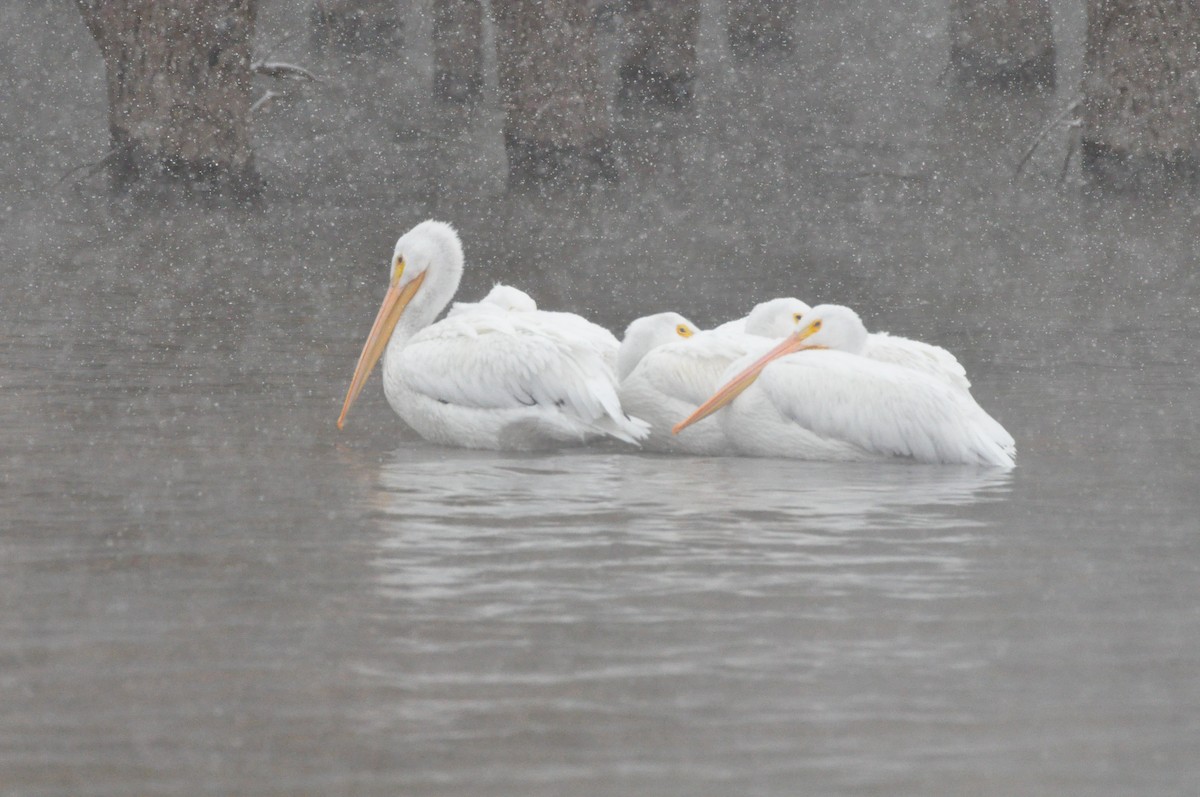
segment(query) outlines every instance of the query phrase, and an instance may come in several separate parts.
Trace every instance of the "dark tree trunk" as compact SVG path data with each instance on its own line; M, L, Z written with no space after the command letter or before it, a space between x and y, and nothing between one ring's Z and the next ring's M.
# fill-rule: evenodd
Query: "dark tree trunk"
M484 83L483 66L483 12L481 0L434 0L434 92L438 99L454 102L475 102L481 97Z
M241 198L255 196L261 188L251 145L249 111L252 100L250 58L255 22L254 0L76 0L80 10L103 55L106 71L112 153L108 159L109 170L117 189L155 182L181 183Z
M696 49L700 17L700 0L630 0L625 14L627 30L625 38L627 42L620 71L620 99L625 106L649 105L676 109L689 106L693 98L693 86L697 69Z
M793 41L792 27L796 14L797 0L729 0L727 32L730 47L735 55L743 57L762 52L791 49Z
M357 51L382 50L399 45L403 26L400 18L396 0L315 0L312 9L312 39L319 49L332 44L343 49Z
M1082 148L1084 172L1097 184L1118 189L1150 188L1180 179L1194 183L1200 174L1200 56L1200 3L1195 0L1089 0L1087 45L1085 55Z
M600 81L593 23L588 4L577 0L492 0L497 24L499 85L505 114L504 133L511 182L517 184L559 179L574 182L617 178L611 152L611 129L608 106Z
M1056 53L1049 5L1047 0L951 0L949 28L950 38L950 63L960 84L1014 88L1048 88L1054 86Z

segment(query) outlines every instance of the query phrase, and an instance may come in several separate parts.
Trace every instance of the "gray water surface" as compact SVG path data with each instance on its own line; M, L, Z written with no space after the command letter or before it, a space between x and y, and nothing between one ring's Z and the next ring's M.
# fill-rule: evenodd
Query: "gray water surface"
M582 196L505 195L495 107L470 114L429 105L426 21L414 13L401 65L290 54L340 78L264 116L258 140L269 194L261 211L109 199L100 180L55 181L106 148L100 59L70 4L6 8L5 95L14 98L0 124L3 339L0 361L0 793L7 795L1044 795L1183 795L1200 783L1200 391L1200 220L1194 202L1091 198L1074 182L1055 188L1065 144L1053 138L1015 187L1010 169L1043 120L1069 101L1082 29L1077 9L1059 15L1066 78L1060 97L967 99L937 85L945 51L943 5L906 2L817 11L800 19L797 53L778 62L730 63L710 13L697 116L621 120L627 180ZM615 445L533 456L430 447L401 426L372 380L341 434L333 422L374 312L394 237L428 215L459 224L470 264L461 294L477 298L497 279L527 288L544 307L580 311L618 331L640 314L674 308L709 326L776 294L855 305L870 325L950 347L968 367L978 400L1017 437L1017 470L653 456ZM263 37L276 39L305 21L286 3L264 3Z

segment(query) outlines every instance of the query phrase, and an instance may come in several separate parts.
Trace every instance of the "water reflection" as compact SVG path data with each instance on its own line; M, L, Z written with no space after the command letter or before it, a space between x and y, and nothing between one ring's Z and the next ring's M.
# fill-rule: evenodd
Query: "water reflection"
M414 442L381 465L372 501L379 534L373 563L377 588L389 607L376 623L382 648L359 662L357 673L395 699L377 704L359 718L374 733L399 734L411 762L402 783L479 794L499 784L521 793L557 793L573 782L589 793L635 793L675 780L686 761L688 783L717 787L741 771L747 755L771 758L800 738L812 739L804 756L776 766L766 778L776 784L843 766L847 755L866 756L885 766L889 756L846 749L837 729L883 716L895 723L962 723L956 701L987 655L974 632L953 638L937 633L949 617L968 618L991 599L980 575L992 539L979 507L1008 497L1011 474L985 470L737 459L660 457L614 450L573 451L541 456L442 449ZM900 708L880 676L905 678L911 690ZM462 765L447 769L434 763L451 748ZM886 724L871 738L889 737Z
M383 535L377 562L384 591L413 600L443 598L499 589L525 604L543 601L547 585L561 591L608 589L594 579L598 568L612 570L611 596L619 602L638 592L756 592L785 581L807 580L818 590L831 593L860 588L913 599L965 588L961 577L968 569L965 550L978 543L979 520L965 508L1008 495L1011 474L984 469L796 462L764 459L667 457L611 451L574 451L543 456L462 451L415 445L398 450L380 470L374 501Z
M717 526L751 521L769 528L772 517L804 528L863 529L882 523L919 527L963 521L947 509L1003 496L1011 482L1009 473L993 469L868 463L832 463L750 458L673 457L599 449L534 454L459 450L417 444L397 449L379 471L381 509L386 517L402 516L406 525L423 520L438 525L501 525L515 520L530 526L554 525L562 518L564 505L585 514L618 511L628 523L655 525L668 518L681 527L691 520Z

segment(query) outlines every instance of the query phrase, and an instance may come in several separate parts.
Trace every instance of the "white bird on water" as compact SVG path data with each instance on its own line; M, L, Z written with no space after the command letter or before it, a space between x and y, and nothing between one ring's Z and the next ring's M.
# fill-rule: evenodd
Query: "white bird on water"
M740 355L740 348L730 347L724 352L719 349L724 337L700 331L689 321L678 313L666 312L640 318L630 324L622 341L618 356L618 374L620 378L620 397L625 410L650 423L650 434L641 444L649 450L691 454L718 455L725 452L726 445L719 424L707 421L697 426L695 433L683 439L670 434L672 424L692 411L712 392L730 361Z
M742 453L824 460L856 460L901 457L928 463L950 463L1013 467L1016 445L1008 432L976 403L967 390L929 373L863 356L870 337L856 312L838 305L821 305L804 314L794 332L772 350L745 366L752 354L730 368L739 372L688 418L673 428L676 435L729 404L722 428Z
M514 308L488 303L466 308L436 323L432 323L453 298L462 276L464 260L460 238L449 224L426 220L398 239L389 268L390 285L359 359L338 422L339 429L378 359L384 358L383 377L386 399L405 422L426 439L436 443L487 449L530 449L580 443L606 436L634 443L646 436L647 424L622 412L613 365L618 344L611 333L575 315Z
M651 423L651 433L641 445L650 450L700 455L719 455L731 453L729 445L718 419L702 422L686 436L673 436L669 430L678 419L694 411L719 385L729 365L750 352L762 352L791 331L797 314L808 310L808 306L794 299L784 298L760 303L745 317L722 325L712 330L700 330L678 313L662 313L637 319L628 326L619 351L618 372L621 382L621 401L626 411Z
M869 333L860 355L870 359L895 364L927 373L964 390L969 390L970 386L965 370L952 353L942 347L884 332ZM733 331L780 340L791 334L802 317L811 309L809 305L794 297L781 297L758 304L746 317L725 323L715 328L716 332Z
M723 334L747 334L779 340L791 333L796 322L805 313L811 309L809 305L793 297L780 297L758 303L746 316L726 322L716 327L712 331Z

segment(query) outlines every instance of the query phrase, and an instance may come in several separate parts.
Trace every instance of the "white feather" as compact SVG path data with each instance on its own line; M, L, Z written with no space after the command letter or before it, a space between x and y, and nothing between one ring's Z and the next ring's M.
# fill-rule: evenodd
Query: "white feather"
M384 352L384 391L392 407L414 430L432 442L476 448L525 449L580 443L606 435L634 444L649 431L645 422L625 416L620 404L614 367L618 343L610 332L575 315L529 309L532 300L515 289L499 286L484 302L459 305L445 320L430 323L451 300L463 271L461 245L450 226L426 221L398 240L393 261L407 264L400 275L401 288L424 273L424 280L398 323Z
M712 391L730 360L729 344L723 336L702 332L691 337L657 346L645 354L621 384L621 401L628 411L647 421L652 429L643 446L650 450L706 455L727 454L727 446L724 435L715 419L706 419L695 426L694 433L684 438L671 435L671 427L692 412Z
M952 353L941 347L883 332L869 334L860 355L882 362L886 362L928 373L965 390L971 388L965 370ZM717 330L737 331L781 340L791 333L800 319L811 310L810 306L793 297L782 297L760 303L744 318L722 324Z
M767 366L759 378L759 389L783 418L822 437L850 444L867 453L882 456L909 457L920 462L972 464L1013 467L1012 451L995 439L999 425L966 393L929 374L844 352L813 350L789 355Z
M947 377L957 373L936 355L927 359L937 366L911 365L912 353L925 346L893 346L887 353L909 352L904 365L863 356L879 338L868 334L857 315L848 308L824 304L803 315L799 328L817 327L803 342L811 348L770 361L751 385L719 413L726 436L741 454L827 460L844 460L901 457L929 463L952 463L1013 467L1016 444L1006 430L975 402L961 382ZM723 381L728 381L759 358L753 353L730 366ZM883 336L889 345L898 339Z
M538 310L537 304L528 294L515 287L497 283L486 296L478 302L455 302L448 313L448 317L452 317L461 313L479 311L526 312Z
M649 450L705 455L729 454L729 445L717 419L706 419L698 423L684 436L673 435L670 428L694 411L716 388L729 364L751 351L760 351L770 346L770 340L735 331L729 324L715 330L699 331L688 320L676 313L662 313L639 319L629 325L620 349L621 401L626 410L649 423L652 430L642 445ZM687 332L685 337L679 330L681 325Z
M890 363L926 373L964 390L969 390L970 384L965 369L951 352L939 346L882 332L870 334L862 352L863 356L881 362Z

